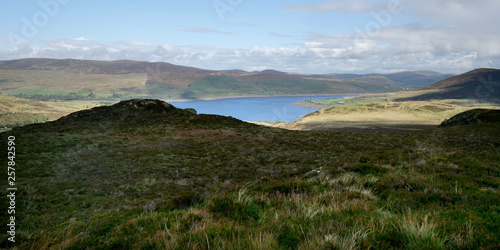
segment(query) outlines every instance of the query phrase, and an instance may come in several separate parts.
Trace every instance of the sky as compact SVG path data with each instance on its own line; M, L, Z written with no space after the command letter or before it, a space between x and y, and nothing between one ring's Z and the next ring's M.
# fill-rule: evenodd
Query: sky
M500 0L267 0L191 0L187 1L159 0L130 1L126 0L37 0L32 1L0 0L0 60L27 58L67 58L93 60L120 60L124 59L157 62L161 61L179 65L215 70L239 69L250 71L273 69L288 72L311 74L346 73L389 73L410 70L432 70L444 73L461 73L477 68L500 68L500 34L498 26L500 22Z

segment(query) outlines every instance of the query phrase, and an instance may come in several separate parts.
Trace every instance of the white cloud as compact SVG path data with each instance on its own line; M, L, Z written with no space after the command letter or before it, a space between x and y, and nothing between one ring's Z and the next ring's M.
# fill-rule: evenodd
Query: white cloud
M500 1L496 0L471 1L459 0L409 0L401 2L403 8L407 11L424 18L428 23L394 26L382 25L373 32L354 31L350 34L306 33L305 41L299 44L270 47L253 47L245 49L235 49L211 46L177 46L169 44L149 44L138 41L115 43L105 43L83 38L45 40L41 45L24 45L19 41L0 40L0 59L12 59L32 57L69 58L96 60L116 60L125 59L145 61L163 61L175 64L210 69L240 69L251 71L271 68L282 71L305 73L364 72L391 72L403 70L434 70L443 72L458 73L481 67L500 67L500 34L496 32L500 17ZM288 9L306 11L336 11L357 12L370 11L388 1L349 1L327 1L314 5L293 6ZM183 26L182 29L187 32L231 34L207 28ZM272 32L267 35L282 37L288 36L277 32ZM10 48L5 44L12 44Z
M119 50L115 48L111 47L107 48L107 51L113 53L119 52ZM87 49L86 51L88 51Z
M425 69L457 73L464 72L477 67L494 67L500 64L500 40L492 36L488 42L472 39L465 42L461 34L453 34L440 27L429 28L411 25L385 28L379 32L368 35L368 39L356 41L354 34L340 35L311 34L309 41L299 45L288 47L253 47L249 49L231 49L222 47L158 45L137 42L117 43L105 43L89 40L60 39L46 40L42 47L22 45L15 50L0 50L0 59L11 59L32 57L69 58L96 60L117 60L126 59L144 61L163 61L175 64L210 69L241 69L249 71L271 68L283 71L305 73L362 72L392 72L396 70L420 70ZM485 48L477 50L478 46Z
M57 44L57 46L68 50L72 50L77 49L77 47L73 45L67 44Z
M461 0L324 0L315 3L289 6L285 10L305 12L329 12L356 13L356 15L371 18L373 22L378 21L371 13L380 10L387 10L389 3L400 4L405 16L401 18L395 16L372 32L364 32L370 21L350 34L328 33L277 30L273 27L261 32L266 39L289 38L300 39L300 43L269 47L251 47L244 49L235 49L211 46L177 46L169 44L152 44L139 41L105 43L82 37L46 40L41 43L27 45L9 38L0 39L0 60L34 57L69 58L96 60L115 60L126 59L146 61L164 61L176 64L209 69L243 69L248 71L271 68L278 70L308 73L357 72L392 72L398 70L420 70L425 69L459 73L479 67L500 67L500 35L497 31L500 20L500 0L483 0L477 1ZM180 26L179 30L192 33L228 35L232 33L206 27ZM250 27L257 29L259 25L243 22L241 23L224 23L230 26ZM406 17L417 23L395 26L394 22L403 22ZM237 39L236 35L219 37ZM296 36L297 32L302 32L306 37Z
M500 34L496 31L500 22L500 1L496 0L471 1L465 0L409 0L405 1L395 0L391 2L401 3L401 8L405 10L405 15L419 17L415 20L422 20L423 24L411 24L400 26L391 26L391 22L379 25L374 29L370 25L360 28L354 34L311 34L308 40L320 42L323 52L315 49L316 55L323 55L330 50L337 50L328 56L337 59L344 58L347 65L358 65L357 70L383 71L392 68L432 69L457 73L477 67L500 67ZM349 2L328 0L321 3L297 6L291 6L288 10L319 12L323 11L369 13L377 10L385 1L386 7L390 0L380 1L367 1L358 0ZM365 32L367 26L371 28L369 32Z
M493 35L492 34L498 35L498 23L500 23L500 1L496 0L483 0L479 1L457 0L444 0L440 1L426 0L408 0L408 3L411 7L413 14L422 16L438 24L471 36Z

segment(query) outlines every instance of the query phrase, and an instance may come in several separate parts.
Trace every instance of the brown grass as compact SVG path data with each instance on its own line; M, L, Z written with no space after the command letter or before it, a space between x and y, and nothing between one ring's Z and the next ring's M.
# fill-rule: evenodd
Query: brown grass
M18 70L0 70L0 79L9 79L9 82L0 85L0 92L11 92L17 89L39 89L48 88L52 91L73 92L92 90L95 92L110 91L116 91L123 89L134 88L140 90L147 91L145 85L147 77L146 73L138 74L111 75L99 74L93 74L75 73L62 71Z
M308 130L312 129L317 130L333 129L350 127L355 128L373 128L401 126L411 125L412 126L421 126L438 125L445 119L464 111L471 109L471 108L440 102L391 102L356 103L343 105L321 110L306 116L302 119L284 126L286 129L303 130Z

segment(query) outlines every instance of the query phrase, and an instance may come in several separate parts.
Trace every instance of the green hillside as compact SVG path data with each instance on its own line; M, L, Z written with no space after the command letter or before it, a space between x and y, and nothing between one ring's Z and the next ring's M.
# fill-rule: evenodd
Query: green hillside
M333 87L331 82L317 80L303 79L284 79L282 80L267 80L257 81L256 85L266 91L276 94L288 93L293 94L307 94L337 92L343 92L342 88L341 90Z
M392 86L399 86L411 89L419 88L427 86L433 84L437 82L455 76L452 74L445 74L433 71L406 71L402 72L387 74L339 74L321 75L315 77L324 77L351 80L375 81Z
M214 75L212 76L207 76L189 85L182 95L183 98L189 99L193 99L205 97L235 96L242 95L270 94L266 91L262 90L258 88L253 84L248 82L236 80L227 76L221 75Z
M202 77L186 86L167 82L146 80L146 74L130 74L110 75L77 73L61 71L19 70L0 70L0 93L27 99L46 101L61 100L65 101L72 100L116 100L140 97L151 97L167 99L177 99L182 98L186 99L246 95L272 95L334 93L360 93L393 91L402 89L397 87L386 87L358 81L334 81L307 79L299 77L276 79L266 79L254 81L242 81L229 76L221 75L209 75Z
M191 99L209 97L238 96L245 95L288 95L336 93L338 94L347 93L388 92L386 91L402 90L398 87L387 87L374 85L363 82L349 81L333 81L298 78L290 78L276 79L260 80L252 82L237 80L227 76L221 75L212 75L203 78L196 82L189 85L181 96L186 99Z
M16 60L0 61L0 90L1 94L36 100L48 101L61 100L104 100L115 101L124 99L152 97L166 99L217 97L223 96L242 95L273 95L329 93L359 93L386 92L400 90L407 88L407 84L403 82L397 82L383 76L374 76L360 77L351 79L333 78L327 75L302 75L268 70L252 73L239 70L220 71L206 70L160 62L155 63L123 60L117 61L97 61L66 59L65 60L34 58Z

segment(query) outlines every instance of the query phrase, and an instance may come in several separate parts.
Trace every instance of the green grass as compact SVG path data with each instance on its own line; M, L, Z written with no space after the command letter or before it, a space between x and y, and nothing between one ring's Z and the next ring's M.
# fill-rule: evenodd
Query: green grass
M500 130L499 124L477 125L393 134L372 134L311 131L288 131L209 116L175 118L166 123L136 123L132 126L83 123L47 127L33 126L0 134L1 141L6 142L9 135L16 135L16 179L18 187L16 214L18 222L16 244L20 249L54 248L59 249L125 249L343 249L392 248L415 249L495 249L499 247L500 229L500 164L499 138L495 136ZM1 247L10 247L3 232ZM6 205L6 196L1 196L0 203ZM0 221L7 221L4 213Z
M233 96L244 95L274 95L307 94L342 93L350 93L357 92L361 93L372 92L385 92L399 90L399 88L387 88L362 82L350 81L329 81L300 78L292 78L259 80L254 82L240 81L224 75L209 75L193 83L191 83L181 96L188 99L208 97Z
M239 81L224 75L211 75L203 78L189 85L182 95L183 98L191 99L205 97L232 96L254 94L268 94L267 92L260 89L258 87L251 83L243 81Z
M184 88L181 87L177 85L159 82L148 81L147 83L146 81L146 88L148 89L149 93L150 96L154 96L162 98L173 99L177 99L181 98L183 93L184 93Z
M7 128L12 128L30 124L46 122L49 118L48 117L36 114L28 113L13 113L10 112L6 113L0 113L0 127L2 128L6 127Z
M0 70L0 79L4 79L0 83L0 93L9 95L18 96L30 99L45 100L51 99L60 100L67 100L68 98L75 97L87 98L90 93L94 94L91 99L111 99L115 100L120 97L141 96L148 96L148 91L145 85L146 78L146 74L134 74L112 75L60 71L26 70Z
M191 99L213 97L252 95L278 95L328 93L348 93L385 92L399 90L401 88L378 86L368 82L356 81L329 81L301 78L290 78L290 76L280 79L276 79L271 76L265 76L247 81L236 80L238 76L233 77L222 75L210 75L202 76L175 74L168 80L151 80L146 73L116 74L98 74L92 69L87 68L81 72L68 70L0 70L0 93L25 98L45 101L54 100L121 100L134 98ZM98 68L94 68L99 72Z
M358 97L347 97L340 99L332 99L322 102L323 105L335 105L332 107L323 109L308 115L301 119L285 125L279 125L282 127L291 129L310 130L363 129L368 131L371 129L390 131L409 130L418 130L440 125L443 121L452 117L457 114L474 108L470 106L456 105L465 103L454 100L418 101L396 102L388 100L379 101L380 95L367 95ZM490 103L483 103L481 108L498 109L498 105ZM338 104L341 100L344 104ZM380 94L383 95L391 95L389 94Z
M374 94L365 94L353 97L348 97L336 98L314 101L312 102L315 104L330 106L339 106L338 102L342 102L345 104L361 104L381 102L389 101L392 102L401 102L397 99L402 99L409 98L421 95L436 93L440 90L413 90L411 91L403 91L386 93ZM479 107L498 106L498 104L494 102L487 102L483 100L471 99L440 99L438 100L426 100L432 102L440 102L446 104L450 104L459 106L472 108Z
M83 100L63 101L59 100L49 101L42 101L31 99L20 98L12 96L0 95L0 128L8 127L9 128L35 123L44 122L48 120L55 120L63 116L76 111L102 105L106 103L100 100Z

